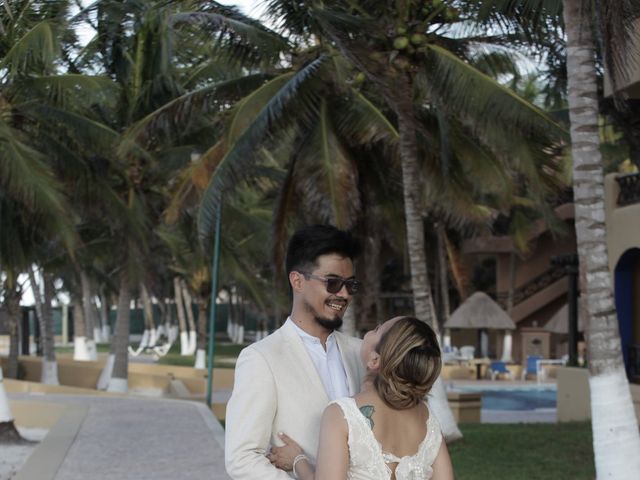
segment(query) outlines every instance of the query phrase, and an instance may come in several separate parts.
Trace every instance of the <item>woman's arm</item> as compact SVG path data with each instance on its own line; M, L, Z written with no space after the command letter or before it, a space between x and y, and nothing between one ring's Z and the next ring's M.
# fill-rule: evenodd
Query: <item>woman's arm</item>
M437 455L432 466L433 472L432 480L454 480L453 468L447 446L444 440L443 440Z
M322 421L319 446L317 460L315 480L329 480L346 479L349 463L348 434L348 427L341 408L336 404L332 404L325 409Z
M320 436L317 464L315 471L307 459L300 459L296 462L294 474L301 480L333 480L346 478L349 461L348 442L348 429L339 406L331 404L325 411L323 415ZM294 459L304 453L299 445L284 433L280 433L279 436L285 445L281 447L272 447L268 459L277 467L286 471L292 471Z

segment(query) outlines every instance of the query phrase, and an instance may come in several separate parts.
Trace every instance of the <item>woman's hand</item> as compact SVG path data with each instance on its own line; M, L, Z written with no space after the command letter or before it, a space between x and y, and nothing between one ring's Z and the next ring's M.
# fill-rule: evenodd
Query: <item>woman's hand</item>
M303 454L302 448L292 439L282 432L278 434L280 439L284 442L285 445L281 447L271 446L271 452L266 456L274 466L285 471L291 471L293 467L293 461L297 455Z

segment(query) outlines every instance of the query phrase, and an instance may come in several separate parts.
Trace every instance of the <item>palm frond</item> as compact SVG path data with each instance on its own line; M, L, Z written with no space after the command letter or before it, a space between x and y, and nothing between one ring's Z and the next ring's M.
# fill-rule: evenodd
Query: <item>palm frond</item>
M195 208L201 198L201 194L206 188L212 173L216 168L225 154L225 149L223 141L219 141L206 152L196 161L190 164L180 172L176 186L170 198L168 207L165 213L165 221L170 224L177 222L181 215Z
M46 101L49 106L77 111L85 111L92 106L98 104L105 105L120 93L118 86L108 78L103 76L94 76L82 74L65 74L63 75L39 76L31 76L20 81L16 91L23 93L23 97L32 99L39 98Z
M318 108L323 92L326 57L319 57L295 74L278 92L261 111L253 122L230 148L214 173L204 194L198 217L198 229L200 238L204 239L210 235L215 223L217 207L224 193L239 183L248 173L258 159L256 153L263 144L274 138L275 134L298 124L311 124L316 117Z
M612 85L612 91L617 93L619 84L628 80L628 76L640 63L640 54L636 48L632 48L637 40L638 19L640 18L640 4L635 0L603 0L597 3L600 7L598 18L602 32L603 45L601 45Z
M20 139L21 133L0 122L0 180L3 190L5 190L15 198L35 211L41 211L60 216L65 210L63 197L61 193L61 187L58 183L53 173L45 163L43 154L35 150Z
M54 63L60 52L58 37L57 27L54 22L45 20L37 24L29 30L21 37L17 39L0 63L0 71L6 68L11 77L33 73L41 74L44 72L52 72L54 68Z
M336 134L332 124L326 100L322 99L318 119L315 126L304 140L303 145L299 154L301 158L296 169L297 183L301 192L304 206L311 222L316 223L331 223L343 229L348 229L352 228L360 208L360 201L358 189L358 175L354 162Z
M97 151L108 152L112 150L119 137L118 132L103 123L73 112L69 110L52 107L44 104L38 104L23 106L23 110L30 113L34 118L41 119L43 124L46 126L50 125L56 128L64 128L75 133L74 138L89 151Z
M389 146L395 145L399 137L397 129L380 108L359 91L352 89L351 94L344 105L335 112L338 116L336 127L342 137L348 140L350 144L369 145L378 142L383 141Z
M290 160L289 167L286 176L279 191L274 208L272 220L272 255L276 273L282 273L284 269L287 242L289 237L289 233L288 229L291 218L299 212L298 207L300 203L300 196L296 187L294 174L299 154L293 154Z
M258 22L247 17L240 18L237 13L232 16L209 12L185 12L174 14L169 21L173 27L185 24L202 28L217 35L216 48L225 57L239 59L242 64L253 65L265 62L271 64L277 61L281 53L288 51L289 47L287 40Z
M460 59L440 46L428 44L432 68L428 69L425 74L430 84L432 93L438 97L438 104L446 108L453 116L473 118L474 123L480 127L499 125L509 132L514 129L545 137L554 137L558 142L568 138L566 130L556 123L543 111L520 97L515 93Z
M250 92L272 77L266 74L254 74L203 87L187 93L166 103L131 126L123 135L122 140L118 148L118 154L124 158L131 151L140 148L148 148L151 144L158 145L176 140L186 133L190 131L195 124L200 124L209 115L226 110L230 104Z
M287 83L295 74L294 72L288 72L273 79L255 90L238 102L232 109L226 130L226 144L233 145L270 101Z

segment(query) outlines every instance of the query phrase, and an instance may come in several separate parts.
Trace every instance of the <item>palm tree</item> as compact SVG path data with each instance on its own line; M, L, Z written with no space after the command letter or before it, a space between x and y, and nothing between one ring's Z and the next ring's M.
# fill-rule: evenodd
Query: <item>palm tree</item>
M570 111L573 169L574 197L576 213L576 233L581 273L581 291L587 303L588 325L587 345L588 343L594 449L597 478L610 478L631 479L640 477L640 436L623 363L617 318L613 299L607 258L603 171L599 135L595 56L595 44L592 29L595 13L590 2L582 0L563 0L564 18L567 37L568 98ZM625 39L632 20L640 14L633 2L603 2L598 2L604 20L618 20L619 30L606 30L611 36L604 39L620 49L615 40ZM620 52L609 51L614 54L608 58L614 77L619 73L617 69L621 64Z
M98 209L85 211L89 235L83 238L85 245L97 240L107 230L111 239L117 238L121 248L111 253L112 269L120 278L119 290L124 299L132 297L131 289L141 281L155 260L149 256L153 245L153 226L159 224L166 205L166 188L175 169L189 162L191 151L217 130L211 115L229 107L229 98L238 98L249 84L253 89L260 76L245 85L222 81L201 89L204 82L229 75L221 67L222 60L231 61L228 52L236 53L245 64L256 66L264 62L277 60L277 48L269 61L252 43L279 42L279 38L236 11L213 2L170 2L104 1L93 4L75 17L79 20L90 19L96 30L96 36L73 61L74 68L101 72L111 80L113 94L109 100L93 106L92 111L72 116L55 112L58 119L68 125L77 125L93 136L89 141L81 136L73 138L96 169L103 168L111 173L108 185L86 191L87 196L98 196ZM116 330L116 355L113 376L118 387L126 386L128 326L119 325ZM192 115L187 117L173 108L175 99L186 96L188 91ZM203 42L204 32L219 34L215 42ZM128 313L119 310L118 315L122 322L128 322ZM98 175L87 175L91 185L100 180ZM119 216L104 216L104 211L119 211ZM84 262L91 262L91 255L83 254ZM189 125L175 126L186 119ZM102 149L96 148L98 143L106 146ZM227 54L217 55L219 49ZM211 49L212 44L221 48Z
M329 193L353 190L347 183L355 170L342 148L335 149L335 136L347 144L357 142L363 147L387 139L392 158L401 158L405 222L416 316L434 324L431 295L426 266L423 211L419 155L421 143L434 150L433 134L421 122L421 114L434 118L436 110L460 131L470 133L489 156L510 167L510 172L526 177L539 201L549 194L554 176L534 166L549 156L541 150L562 136L562 130L543 113L471 66L469 46L479 38L458 39L439 34L438 30L458 19L445 14L440 7L427 13L415 11L415 4L406 1L407 11L399 13L380 3L364 2L359 6L353 2L343 8L343 2L325 2L321 8L306 4L294 7L288 2L271 1L268 6L274 18L281 19L293 38L320 39L306 54L298 54L303 64L292 72L277 77L239 104L238 110L262 97L261 109L253 108L254 115L243 115L240 126L230 129L228 151L213 175L200 210L200 227L203 238L209 234L220 198L241 178L249 174L259 157L253 152L292 142L289 170L295 171L306 155L317 170L332 146L333 171L342 172L338 180L327 189ZM416 33L415 46L408 47L409 38L395 42L388 32L396 32L397 22L410 24L424 30ZM362 75L352 69L354 65L367 76L382 100L372 101L353 87ZM351 98L351 117L330 115L333 90L344 106L346 98ZM314 202L315 207L325 205L334 210L333 221L338 224L350 197L342 195L337 202ZM297 201L293 189L285 182L282 196L287 202ZM326 144L313 142L313 132L319 129ZM503 131L516 125L515 135L505 136ZM433 199L438 198L432 190L424 194ZM427 39L424 34L432 26L433 34ZM375 133L369 138L361 134L368 130ZM352 115L357 109L367 115Z
M69 205L63 196L60 182L56 178L45 153L52 147L41 128L43 123L33 109L44 91L49 92L43 97L50 98L54 89L59 98L67 97L70 89L82 88L82 81L55 73L60 52L57 43L53 41L67 12L68 2L25 2L6 3L0 14L1 35L0 40L0 187L0 221L3 226L0 232L0 271L4 277L3 286L3 309L8 313L12 344L9 361L9 375L17 376L17 327L20 317L21 288L17 281L18 274L31 268L38 249L52 241L56 241L68 251L73 251L74 237ZM0 399L4 423L8 407L6 397Z

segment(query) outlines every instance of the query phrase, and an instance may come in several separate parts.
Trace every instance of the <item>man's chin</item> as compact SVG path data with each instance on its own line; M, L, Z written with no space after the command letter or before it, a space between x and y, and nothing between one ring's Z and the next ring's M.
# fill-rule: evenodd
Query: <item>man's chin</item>
M337 316L332 319L320 317L315 316L315 319L318 324L324 328L328 330L337 330L342 326L343 322L342 318Z

